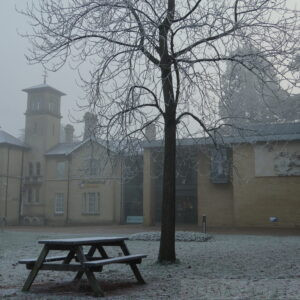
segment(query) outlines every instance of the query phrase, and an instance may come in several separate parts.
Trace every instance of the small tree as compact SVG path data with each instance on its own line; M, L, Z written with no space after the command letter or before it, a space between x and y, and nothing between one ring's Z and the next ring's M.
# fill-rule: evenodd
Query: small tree
M293 50L299 39L298 12L287 9L285 0L270 1L266 0L167 0L163 1L149 0L40 0L22 12L30 18L32 25L32 33L27 34L33 46L29 61L46 64L49 69L56 70L66 63L69 57L73 58L72 62L79 65L88 61L92 70L89 78L84 81L90 107L99 114L98 135L105 135L108 140L126 139L135 141L143 137L146 126L155 122L160 129L159 134L164 137L164 159L163 194L160 249L158 258L160 262L172 262L176 261L175 250L175 177L176 131L178 136L186 136L191 133L212 136L211 132L224 123L218 119L218 104L217 100L221 93L220 79L225 69L224 62L233 61L259 76L261 71L247 65L247 58L253 56L262 57L275 67L275 71L279 81L284 80L291 86L296 84L288 72ZM240 43L252 42L258 50L255 54L238 55L233 53ZM201 130L196 129L195 124L200 125ZM120 145L130 145L124 142Z

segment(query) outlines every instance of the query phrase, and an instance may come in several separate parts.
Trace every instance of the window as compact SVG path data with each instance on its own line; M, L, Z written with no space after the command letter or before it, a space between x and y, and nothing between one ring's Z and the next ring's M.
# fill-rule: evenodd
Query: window
M27 201L28 203L32 203L33 199L33 193L32 188L29 188L27 192Z
M83 193L83 214L88 214L92 215L99 214L99 213L100 193L94 192L85 192L87 193Z
M30 188L32 187L28 188L27 193L27 203L39 203L40 201L39 188Z
M217 149L219 150L214 150L212 151L211 160L211 179L212 183L228 183L230 180L230 172L229 167L230 169L230 164L227 149Z
M38 127L37 122L34 122L33 130L33 134L37 134L38 130Z
M99 160L95 159L91 158L93 159L88 159L86 162L87 166L86 167L86 175L91 176L98 176L100 172L99 164Z
M54 210L55 214L64 214L64 194L62 193L56 193L55 197Z
M64 178L65 174L65 162L57 162L56 170L57 176L57 178Z
M34 198L36 203L39 203L40 202L39 195L39 188L35 188L37 189L34 189Z
M28 172L29 176L33 176L33 163L31 162L29 162L28 168Z
M41 175L41 166L40 162L37 162L36 165L36 175L39 176Z

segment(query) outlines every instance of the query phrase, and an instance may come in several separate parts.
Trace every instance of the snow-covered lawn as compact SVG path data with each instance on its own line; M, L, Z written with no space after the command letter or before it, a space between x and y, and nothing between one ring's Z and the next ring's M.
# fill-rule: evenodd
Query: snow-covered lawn
M98 274L97 277L106 294L106 299L244 299L300 299L300 236L269 236L216 234L206 242L186 242L180 241L176 243L177 258L181 261L177 264L164 266L155 263L159 247L159 241L128 240L127 245L132 253L143 253L149 255L140 266L141 272L147 283L146 285L137 285L128 266L123 265L105 266L103 272ZM18 259L36 257L40 251L41 247L36 240L48 237L70 237L71 234L58 234L8 231L0 233L0 298L5 297L16 299L72 299L76 298L93 299L91 291L84 280L79 286L73 286L71 281L75 273L40 271L29 293L23 294L20 290L29 272L24 265L17 264ZM113 255L119 254L112 248L108 251Z

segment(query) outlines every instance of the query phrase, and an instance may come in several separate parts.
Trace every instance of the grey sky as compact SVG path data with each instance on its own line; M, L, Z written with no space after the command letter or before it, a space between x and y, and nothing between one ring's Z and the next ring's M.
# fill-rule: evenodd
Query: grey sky
M36 65L28 65L24 56L29 46L29 42L18 35L17 30L23 32L30 29L24 16L18 14L15 10L15 4L19 9L26 4L27 0L0 0L0 23L1 33L0 60L0 85L1 89L0 106L0 125L2 129L18 137L20 134L20 129L24 128L25 122L24 114L26 107L26 93L22 92L22 89L42 83L43 67ZM69 113L79 119L84 113L78 112L76 101L84 95L75 82L78 77L76 71L72 70L66 65L63 69L55 73L48 74L47 83L67 94L63 99L62 104L62 116L63 114L62 124L70 123ZM76 135L82 134L82 125L75 125ZM286 0L292 8L300 1L298 0Z
M22 92L22 89L36 85L41 84L43 80L43 70L42 66L36 65L29 65L26 60L25 54L29 46L28 41L18 35L17 31L23 32L30 28L27 24L26 18L15 11L15 4L18 8L26 4L26 0L0 0L0 26L2 34L0 53L0 84L1 88L0 107L0 125L2 129L18 137L20 134L20 129L24 128L25 124L25 118L24 113L26 109L26 93ZM71 114L79 119L84 114L81 112L76 112L78 109L76 103L79 97L84 95L76 84L77 72L67 67L55 73L48 73L47 83L67 94L62 99L62 124L70 123L68 115ZM76 131L76 135L81 134L82 126L75 124Z

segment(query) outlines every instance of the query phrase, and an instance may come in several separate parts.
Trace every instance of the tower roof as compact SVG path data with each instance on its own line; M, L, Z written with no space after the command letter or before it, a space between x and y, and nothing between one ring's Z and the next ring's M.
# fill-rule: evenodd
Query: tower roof
M41 90L47 91L51 91L62 96L66 95L66 94L54 88L47 84L42 84L34 86L21 90L28 93L36 91L43 91Z

